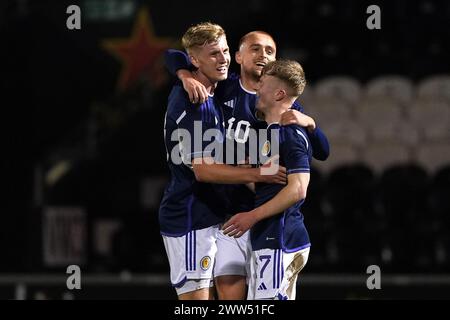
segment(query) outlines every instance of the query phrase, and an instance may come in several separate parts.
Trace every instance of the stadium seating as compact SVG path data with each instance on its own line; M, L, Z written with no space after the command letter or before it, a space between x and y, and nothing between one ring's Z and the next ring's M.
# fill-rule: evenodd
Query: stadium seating
M446 99L444 100L450 101L450 75L434 75L436 76L431 76L422 80L418 85L417 90L417 94L419 98Z
M360 272L372 264L380 265L384 272L413 273L434 272L448 272L450 268L450 215L450 107L448 75L431 76L415 82L401 76L393 75L379 76L364 83L349 76L337 75L323 78L316 83L308 84L305 94L299 98L307 114L312 116L328 137L330 144L330 157L325 161L313 160L310 183L303 211L313 247L308 264L308 272ZM133 177L128 183L135 186L130 195L118 202L115 194L127 195L126 190L115 190L115 183L105 183L94 196L110 203L109 207L103 206L102 210L132 216L124 219L123 227L115 233L112 243L112 258L91 255L92 268L118 271L124 268L137 272L149 270L167 272L168 266L157 227L157 208L166 179L158 168L136 182ZM75 189L89 175L107 175L108 168L81 167L60 182L60 191L49 193L50 201L63 201L59 194L70 194L86 202L92 212L99 213L90 189ZM132 196L136 190L139 195L138 208L126 213L127 202L134 203ZM150 235L144 225L152 225L156 232Z
M448 75L431 76L415 82L403 76L389 74L370 79L365 84L350 76L338 75L327 77L308 85L304 95L299 98L307 114L311 115L329 138L331 150L330 156L325 162L313 160L307 199L302 208L313 246L308 264L308 272L360 272L371 264L380 265L385 272L411 273L436 272L448 272L450 265L450 219L448 214L450 210L450 88ZM152 268L164 270L163 257L152 264ZM325 7L318 14L334 14L334 9Z
M391 98L396 101L403 104L408 103L412 100L413 94L413 85L411 81L407 78L400 76L391 75L389 76L384 76L378 77L369 81L366 86L366 90L365 95L370 98L376 98L380 97L385 98Z
M332 76L319 81L315 87L315 92L316 96L321 97L326 97L336 99L341 99L345 101L353 104L357 102L360 98L361 94L361 86L359 82L353 78L346 76Z

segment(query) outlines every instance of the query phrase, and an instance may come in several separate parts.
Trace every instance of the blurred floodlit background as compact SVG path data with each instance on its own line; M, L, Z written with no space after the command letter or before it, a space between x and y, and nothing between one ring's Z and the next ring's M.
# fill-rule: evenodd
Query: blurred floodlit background
M299 281L299 298L419 298L426 293L428 297L449 298L450 278L450 68L450 2L444 0L396 1L377 1L281 0L276 3L268 1L167 1L121 0L46 1L19 0L0 3L0 33L2 41L2 106L13 120L7 122L2 167L2 209L0 228L0 299L99 299L108 298L175 299L168 277L168 265L158 228L157 209L168 175L163 137L163 121L168 93L174 80L164 68L162 53L168 48L180 48L179 39L190 25L207 20L219 23L226 31L231 51L235 52L240 37L251 30L265 30L273 35L278 44L278 57L297 59L305 68L308 85L300 101L330 139L332 155L325 163L313 162L312 178L304 213L313 244L309 261ZM83 290L68 292L65 286L67 265L79 265L82 271ZM383 276L383 289L371 291L366 288L366 267L373 264L380 266ZM81 30L68 30L66 8L71 4L79 4L82 16ZM366 7L376 3L381 9L381 30L368 30ZM232 71L239 70L233 61Z

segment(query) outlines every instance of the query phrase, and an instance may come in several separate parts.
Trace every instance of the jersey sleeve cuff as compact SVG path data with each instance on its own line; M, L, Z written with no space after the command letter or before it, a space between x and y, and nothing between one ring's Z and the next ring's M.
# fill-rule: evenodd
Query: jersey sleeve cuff
M287 170L287 174L300 173L308 173L310 172L310 168L304 167L306 168L299 168Z

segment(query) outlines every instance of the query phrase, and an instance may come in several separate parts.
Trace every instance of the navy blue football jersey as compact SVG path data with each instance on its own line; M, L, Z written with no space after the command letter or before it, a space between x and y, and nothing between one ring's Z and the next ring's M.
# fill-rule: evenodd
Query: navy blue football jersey
M258 145L260 122L256 116L256 109L257 97L256 92L250 91L244 88L238 75L232 74L226 80L219 82L216 92L218 99L222 105L225 123L226 142L225 157L228 164L236 164L241 163L246 160L255 165L258 165ZM254 194L244 185L236 185L227 187L231 214L246 211L251 211L254 207ZM296 101L292 107L302 112L304 108Z
M295 204L279 214L266 219L262 220L253 226L250 232L253 250L258 250L266 248L275 249L282 249L286 252L294 252L311 245L308 233L304 224L304 217L300 210L304 199ZM282 126L276 123L270 124L267 128L267 140L260 142L261 150L260 154L268 157L272 157L276 155L278 150L280 165L285 166L288 174L306 172L310 172L310 164L312 156L312 152L309 139L304 129L296 125ZM285 186L278 184L256 183L256 191L255 206L258 207L275 197ZM272 135L271 130L278 130L278 134ZM277 148L274 146L278 143Z
M256 109L257 97L256 92L247 90L243 86L240 79L240 76L232 73L226 80L218 82L217 88L215 90L215 98L220 104L223 110L225 137L225 146L223 156L224 163L234 165L244 162L246 160L253 164L258 165L258 150L254 152L250 152L250 148L258 147L258 143L253 142L258 139L257 125L259 121L256 116ZM244 185L241 184L222 186L223 196L227 197L226 202L229 205L228 210L229 214L252 210L254 207L254 194ZM192 70L193 67L189 60L188 56L183 52L170 49L165 52L166 65L171 74L175 75L177 70L182 69ZM313 146L314 155L323 160L327 158L329 153L329 148L328 141L326 137L318 127L313 133L307 132L310 136ZM303 108L300 103L296 101L291 107L303 113ZM251 156L256 154L256 158Z
M171 178L165 190L159 211L159 218L161 234L171 236L181 236L192 230L202 229L222 222L224 218L224 211L228 205L221 189L222 185L197 182L190 162L197 157L221 157L217 152L223 143L223 117L221 107L217 105L213 97L209 97L207 101L200 105L191 104L187 95L181 85L175 85L169 95L167 112L165 120L165 142ZM210 139L205 138L209 132Z
M221 103L224 115L225 137L226 146L224 154L224 158L227 164L236 165L249 160L250 164L257 165L257 147L252 154L249 146L257 146L257 132L253 127L258 121L255 114L256 96L256 92L246 90L242 85L239 77L233 73L226 80L219 82L218 86L216 90L216 95ZM248 189L245 185L239 184L234 185L229 185L227 188L228 202L232 205L229 209L230 214L246 211L251 211L254 207L254 193Z
M246 91L240 84L239 76L234 74L230 74L227 80L219 82L216 91L216 96L229 107L235 108L238 102L244 102L248 107L243 108L239 107L240 110L244 110L246 116L246 120L251 122L257 119L254 117L256 102L256 92ZM189 58L186 53L178 50L169 49L164 53L165 63L168 70L172 75L176 75L176 72L181 69L190 70L194 70L195 68L190 62ZM330 148L328 140L326 136L318 126L313 132L307 132L307 133L312 145L313 157L319 160L323 161L327 159L330 153ZM291 107L303 113L304 112L303 107L297 100ZM231 127L236 129L240 122L235 120ZM242 93L248 93L248 97L246 99L242 99ZM227 121L226 125L227 129L231 126ZM230 120L230 115L226 116L226 120Z

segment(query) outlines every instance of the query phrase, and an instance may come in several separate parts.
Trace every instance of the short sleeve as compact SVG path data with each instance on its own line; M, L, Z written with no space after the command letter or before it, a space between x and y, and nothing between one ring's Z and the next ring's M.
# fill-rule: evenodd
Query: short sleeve
M195 69L191 63L188 56L185 52L173 49L169 49L164 52L164 54L165 66L171 75L176 76L176 72L181 69L183 69L190 70Z
M309 150L310 146L307 138L305 133L301 130L292 126L283 127L281 134L281 144L280 148L281 154L282 159L284 159L284 163L288 174L303 172L310 172Z

